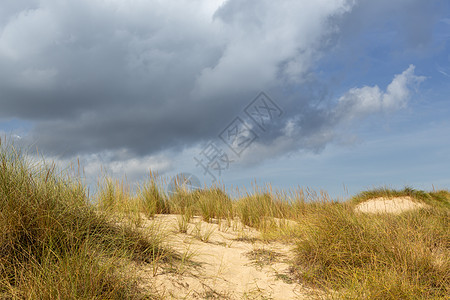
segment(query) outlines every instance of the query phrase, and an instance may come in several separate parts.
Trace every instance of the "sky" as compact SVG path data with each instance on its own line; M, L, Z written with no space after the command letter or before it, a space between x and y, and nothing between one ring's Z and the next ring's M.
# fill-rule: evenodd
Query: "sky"
M0 4L0 134L34 153L63 167L80 160L88 185L105 175L127 180L132 185L139 184L153 172L167 180L180 173L189 173L205 185L219 183L228 188L237 187L251 189L252 183L269 184L278 189L307 188L326 191L334 198L345 198L364 190L379 187L431 189L450 189L450 26L450 3L446 0L399 0L395 1L345 0L164 0L2 0Z

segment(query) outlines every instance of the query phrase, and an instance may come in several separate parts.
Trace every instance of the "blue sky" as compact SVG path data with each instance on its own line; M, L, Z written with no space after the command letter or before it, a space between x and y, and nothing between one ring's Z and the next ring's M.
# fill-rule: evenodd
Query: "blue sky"
M204 184L212 184L212 175L227 187L250 187L253 181L282 189L309 188L328 191L332 197L344 198L366 189L383 186L401 188L407 185L417 189L450 188L450 4L446 1L401 0L397 1L341 0L314 1L284 0L277 1L235 0L100 1L4 0L0 5L0 133L14 139L20 146L35 149L63 167L78 159L82 162L88 183L93 183L105 172L114 177L127 179L132 184L141 182L151 170L168 179L181 172L194 173ZM228 147L219 136L237 116L242 120L234 137L228 134ZM248 105L259 112L267 127L260 126L244 110ZM231 149L251 136L256 137L238 156ZM262 103L276 104L282 111L263 110ZM217 152L206 157L203 153L214 142ZM265 92L273 102L261 102L260 92ZM207 169L203 169L193 158L201 159Z

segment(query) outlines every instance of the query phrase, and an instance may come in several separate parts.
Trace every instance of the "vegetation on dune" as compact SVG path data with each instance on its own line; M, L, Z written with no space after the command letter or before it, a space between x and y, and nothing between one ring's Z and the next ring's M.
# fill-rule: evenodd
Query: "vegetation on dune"
M351 205L344 204L326 207L319 213L306 216L300 221L300 227L296 250L296 262L294 270L298 277L305 282L329 288L341 292L341 297L355 299L396 299L439 298L448 295L450 282L450 268L449 253L450 237L448 232L449 220L449 212L442 209L432 208L406 212L398 216L390 214L375 215L355 213Z
M10 145L0 145L0 297L14 299L45 299L62 298L85 299L118 299L153 298L152 293L138 288L135 280L126 269L130 262L158 264L167 257L175 257L173 253L160 245L162 237L150 228L140 227L143 217L152 218L157 214L178 214L178 232L188 233L189 223L195 215L207 222L226 222L230 227L238 221L243 225L258 229L264 241L280 240L293 248L292 273L296 280L324 290L331 298L370 299L413 299L422 298L441 299L450 293L450 234L448 230L450 217L450 192L445 190L428 192L411 189L395 190L385 188L362 192L346 202L333 201L324 193L316 193L310 190L289 193L272 191L270 187L232 200L219 186L191 191L179 188L177 192L167 196L153 174L133 194L125 183L107 178L102 183L93 199L86 196L86 188L77 178L57 173L54 166L30 162L25 155ZM354 212L355 205L372 198L410 196L413 200L426 203L427 207L395 215L386 213L374 215ZM191 233L207 244L212 232L202 233L199 222Z
M419 190L416 190L410 187L406 187L401 190L397 190L384 187L385 188L380 188L362 192L356 195L351 198L350 202L356 204L372 199L380 197L390 198L395 197L400 197L409 196L414 200L418 201L435 206L446 208L450 208L450 192L445 190L427 192Z
M295 244L292 271L299 281L330 291L330 297L357 299L392 299L443 298L449 293L450 283L450 249L448 197L450 193L446 191L423 192L407 188L399 191L385 188L361 193L347 202L338 202L331 200L325 193L317 194L307 190L307 198L302 191L289 196L282 193L273 193L269 190L241 197L228 206L228 212L244 224L259 229L266 240L280 240ZM378 197L400 197L409 196L416 201L427 203L429 207L394 215L389 213L376 215L356 213L354 209L355 204ZM198 194L203 193L208 194L208 215L213 215L220 200L215 194L202 191L183 195L184 207L197 214L203 213ZM286 219L293 221L297 225L293 226ZM180 213L186 212L181 208Z
M245 197L238 200L237 205L237 211L240 219L245 225L253 227L258 227L262 225L266 221L268 217L283 217L282 212L279 206L274 200L271 195L267 193L250 195Z
M116 224L89 203L84 186L72 178L56 173L54 167L41 164L34 164L27 160L25 155L9 145L1 145L0 151L0 298L53 299L61 298L82 299L113 299L138 298L146 296L137 290L134 279L127 275L120 267L120 260L148 261L165 252L156 236L146 235L128 226Z
M149 180L139 187L139 195L138 197L141 201L144 212L150 217L154 216L156 214L163 214L170 213L170 209L168 201L163 192L159 187L153 174L150 174L150 180Z

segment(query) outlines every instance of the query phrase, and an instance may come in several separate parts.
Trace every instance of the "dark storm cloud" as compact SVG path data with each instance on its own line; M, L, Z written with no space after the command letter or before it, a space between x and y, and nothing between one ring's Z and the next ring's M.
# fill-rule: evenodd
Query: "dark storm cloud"
M329 129L339 122L332 118L333 108L327 103L326 90L313 77L314 65L329 45L321 43L333 34L338 36L336 24L352 25L352 1L219 1L136 1L131 4L121 1L10 1L2 2L0 13L0 118L14 118L34 122L34 126L27 139L38 144L40 148L54 154L65 156L123 150L142 156L173 148L180 149L214 137L251 101L258 91L265 90L273 94L285 111L284 119L273 125L273 131L263 136L259 145L265 145L270 153L278 154L300 148L320 149L334 137ZM417 43L427 42L429 19L418 22L427 26L424 31L406 39ZM325 93L307 91L306 85L317 87ZM415 5L415 13L422 9L422 5ZM279 138L292 134L283 141ZM301 136L302 143L294 142ZM281 143L274 148L274 141ZM348 118L344 113L339 118ZM420 1L402 1L411 3Z

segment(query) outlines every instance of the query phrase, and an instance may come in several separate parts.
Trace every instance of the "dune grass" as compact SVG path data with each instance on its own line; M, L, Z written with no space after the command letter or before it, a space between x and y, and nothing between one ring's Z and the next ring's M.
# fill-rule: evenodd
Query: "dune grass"
M345 202L332 201L326 193L315 193L309 190L305 192L299 191L289 194L272 192L271 188L251 194L247 193L227 207L227 212L247 226L260 230L262 239L268 242L276 240L295 244L292 271L297 280L328 292L328 298L345 299L444 299L449 292L450 282L450 242L449 229L450 212L448 208L449 191L424 192L406 188L402 190L394 190L386 188L364 192ZM396 215L386 213L374 215L357 213L354 209L356 204L376 197L401 197L410 196L415 201L430 204L425 208ZM220 200L212 193L199 191L184 195L185 206L194 214L203 214L198 195L204 193L209 196L208 216L220 211L216 208ZM211 218L204 218L207 222Z
M438 206L403 213L399 215L387 214L367 214L355 213L351 202L335 205L324 205L317 213L306 214L299 222L299 234L295 251L296 259L293 269L299 279L304 282L336 291L335 298L362 299L443 299L450 293L450 243L449 226L450 214L448 209ZM403 196L405 191L384 190L364 194L356 197L353 201L375 197L382 195Z
M170 213L170 208L168 203L167 198L162 190L159 186L156 180L156 175L150 173L150 177L148 181L143 184L139 187L138 198L140 200L141 206L148 217L152 217L156 214L165 214Z
M99 184L97 195L88 198L86 188L77 177L57 172L54 166L33 162L11 145L0 145L0 299L131 299L156 298L152 292L140 289L137 280L127 269L132 262L155 264L176 258L176 254L162 245L164 238L156 229L140 227L143 217L152 218L158 214L179 214L178 232L188 233L188 225L194 216L200 216L204 222L233 224L237 221L244 226L256 228L265 242L280 241L293 247L292 278L325 291L330 299L444 299L450 292L450 235L449 231L450 209L450 192L444 190L427 192L406 188L402 190L383 188L363 192L344 202L333 201L325 192L317 193L308 189L286 193L274 191L269 187L245 194L233 200L218 186L191 191L180 189L167 196L154 174L133 192L125 182L106 178ZM429 204L424 208L395 215L385 213L374 215L355 212L354 208L360 202L379 197L396 197L409 195L413 200ZM190 233L206 244L213 231L203 230L199 222Z
M428 204L434 206L450 209L450 191L443 190L427 192L419 190L416 190L410 187L406 187L401 190L397 190L386 187L382 188L374 189L362 192L354 196L350 200L351 203L357 204L364 201L375 198L382 197L388 198L409 196L414 200Z
M30 162L25 155L11 145L0 145L0 298L5 299L133 299L148 297L146 293L138 290L135 279L123 270L120 263L127 260L141 262L147 262L166 253L157 235L144 234L130 227L113 222L103 213L90 204L85 188L81 182L69 176L57 173L54 166Z

